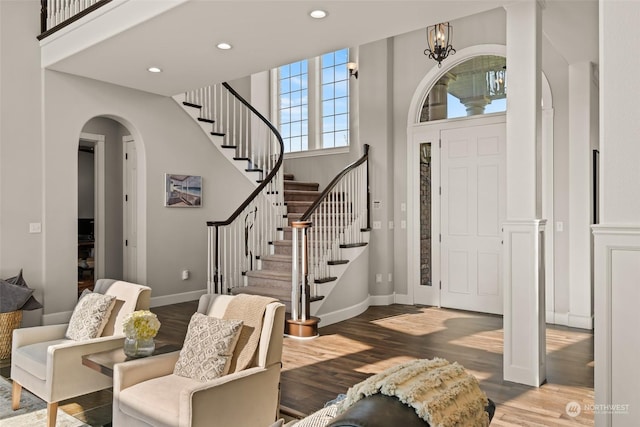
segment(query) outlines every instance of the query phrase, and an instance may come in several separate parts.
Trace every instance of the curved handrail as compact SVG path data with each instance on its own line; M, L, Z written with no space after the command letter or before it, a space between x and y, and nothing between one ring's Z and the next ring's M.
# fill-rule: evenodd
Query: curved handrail
M207 226L222 226L231 224L242 212L262 191L270 182L279 170L283 162L284 154L284 144L281 136L279 132L272 123L268 120L251 105L226 82L223 82L222 85L243 104L249 109L261 120L266 124L275 135L280 145L280 155L274 167L258 186L247 198L230 216L227 220L221 221L207 221Z
M344 168L330 183L316 200L305 212L302 216L299 221L309 221L312 214L322 202L326 199L328 195L343 177L348 173L356 168L368 160L369 144L364 144L364 153L362 157ZM367 182L367 194L369 194L369 188ZM369 227L369 220L367 224Z

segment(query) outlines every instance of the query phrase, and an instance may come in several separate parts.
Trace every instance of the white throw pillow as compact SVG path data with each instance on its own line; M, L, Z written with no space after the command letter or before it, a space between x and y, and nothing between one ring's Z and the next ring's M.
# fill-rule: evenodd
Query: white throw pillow
M220 319L195 312L190 321L184 343L177 362L174 368L174 374L204 382L226 375L229 371L231 358L242 328L243 320Z
M82 295L77 303L72 315L65 335L67 338L78 341L83 341L99 337L108 321L116 301L116 297L97 293L88 293Z

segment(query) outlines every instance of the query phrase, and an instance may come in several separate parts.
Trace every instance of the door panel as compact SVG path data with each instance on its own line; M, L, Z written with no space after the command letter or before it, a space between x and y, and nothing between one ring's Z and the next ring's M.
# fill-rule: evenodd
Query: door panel
M504 220L506 210L505 199L505 123L488 125L474 126L441 131L441 281L441 305L445 307L502 314L501 236L501 225Z

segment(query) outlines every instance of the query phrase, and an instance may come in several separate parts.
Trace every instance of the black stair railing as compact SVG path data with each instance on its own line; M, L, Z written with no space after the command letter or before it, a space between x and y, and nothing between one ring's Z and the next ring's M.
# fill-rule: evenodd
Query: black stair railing
M343 262L341 249L363 245L362 232L370 230L370 196L368 162L369 156L369 145L365 143L363 156L343 169L331 182L292 228L292 253L297 255L300 248L300 256L293 256L292 275L292 303L297 300L300 306L292 308L292 319L305 321L308 314L309 300L317 295L316 284L336 279L330 275L331 265ZM298 231L302 236L298 239ZM300 318L294 317L299 314Z
M241 205L225 220L208 221L208 260L207 285L209 293L230 293L232 288L245 286L245 272L256 268L257 259L270 252L269 246L277 237L278 229L282 228L286 220L285 213L282 166L284 153L284 147L281 135L274 126L227 83L221 83L186 93L184 104L201 109L198 120L212 126L211 134L223 138L221 146L223 150L233 150L233 160L247 161L246 172L255 172L257 186Z

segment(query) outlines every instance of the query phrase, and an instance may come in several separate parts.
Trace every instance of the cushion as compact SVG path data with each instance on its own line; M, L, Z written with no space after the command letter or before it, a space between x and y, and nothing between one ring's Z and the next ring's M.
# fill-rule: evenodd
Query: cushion
M32 310L39 309L43 307L41 303L37 301L32 294L22 306L20 310ZM23 277L22 272L23 274L22 268L18 275L5 280L9 283L29 289L27 284Z
M132 386L122 389L117 404L119 409L126 414L144 422L151 426L156 425L175 426L179 425L180 405L180 395L184 390L193 388L196 381L192 379L170 374L142 381ZM211 414L213 420L215 415Z
M57 339L49 341L35 343L20 347L15 350L16 354L12 357L12 361L16 366L33 375L42 381L46 381L47 356L49 347L55 345L67 343L72 341L65 339Z
M108 321L116 300L115 296L89 292L83 295L77 303L70 320L65 336L71 340L82 341L99 337Z
M0 280L0 312L5 313L22 309L22 307L31 296L33 292L33 290L27 288L12 284L4 280Z
M336 416L338 408L338 404L334 404L326 407L317 411L292 425L294 427L326 427L331 420Z
M400 402L397 398L381 394L374 394L358 401L344 412L330 422L326 427L384 427L396 425L406 427L429 427L429 424L418 416L413 408Z
M174 368L174 374L204 382L226 375L229 371L231 358L243 324L242 320L221 319L204 315L200 313L194 313L190 321L184 343L178 360Z

